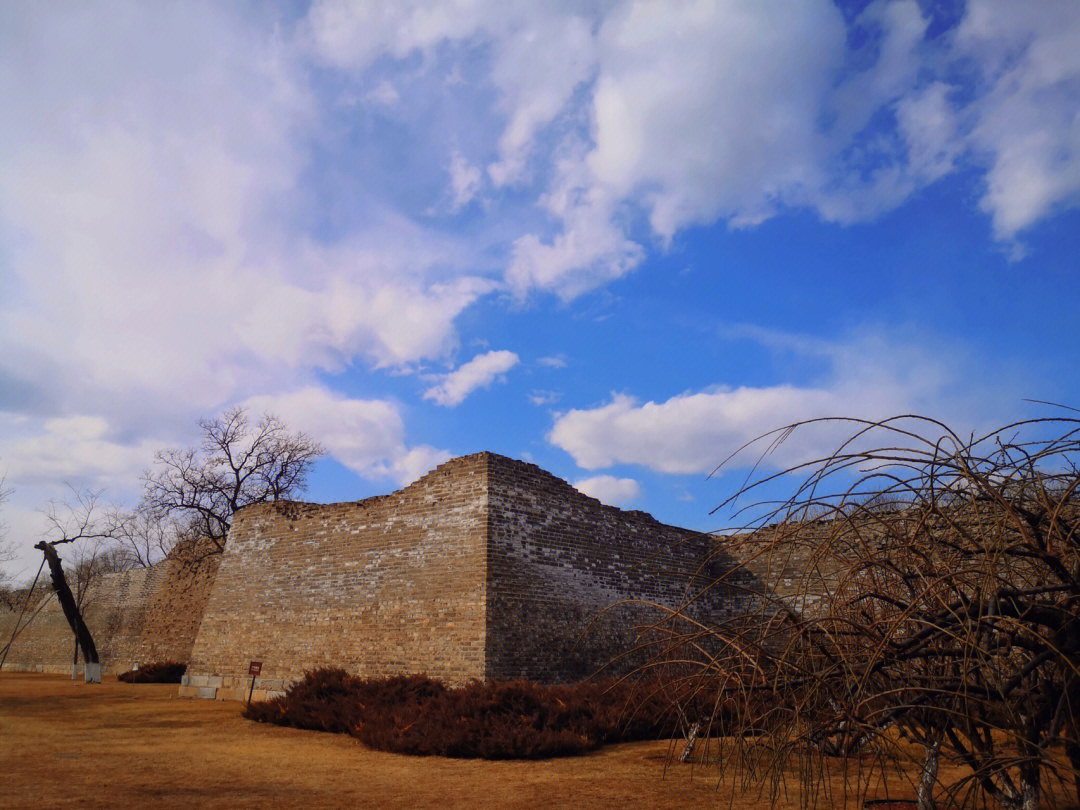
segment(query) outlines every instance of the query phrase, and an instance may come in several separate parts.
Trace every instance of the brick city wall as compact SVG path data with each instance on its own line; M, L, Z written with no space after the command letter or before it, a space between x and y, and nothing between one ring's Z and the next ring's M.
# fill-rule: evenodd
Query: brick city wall
M657 634L643 631L657 622L669 621L676 607L698 620L722 621L742 610L748 593L725 588L707 588L733 561L718 551L714 537L662 524L643 512L622 510L601 504L539 467L491 455L490 517L488 574L487 677L500 679L522 677L537 680L575 680L601 671L618 676L649 661L660 652ZM748 574L735 578L741 582L750 578Z
M486 457L482 454L449 461L415 483L395 493L358 502L323 505L293 503L252 505L237 513L181 692L182 696L247 697L249 660L263 662L255 697L278 691L309 668L337 665L363 675L377 676L422 671L436 678L455 683L484 676L487 485Z
M572 680L592 674L632 647L641 628L664 615L643 605L611 607L627 600L649 601L675 608L711 580L726 562L708 537L659 523L646 514L606 507L538 467L487 452L451 460L400 492L359 502L326 505L265 503L238 512L180 693L187 696L244 698L250 685L249 661L260 660L263 669L255 682L256 698L278 692L310 668L338 665L363 676L423 672L453 684L471 679L526 677L539 680ZM691 615L715 618L739 610L739 595L713 588L687 609ZM617 662L610 672L620 672L644 660L639 656Z
M166 559L151 567L104 575L88 587L82 605L83 618L95 641L103 671L121 672L131 668L132 664L168 660L185 661L189 658L202 614L216 573L218 558L213 556L204 559L200 549L185 545L179 547ZM74 656L74 636L52 591L46 569L39 581L36 598L23 620L23 626L8 655L4 669L70 673ZM6 645L14 629L18 610L0 610L0 645Z
M106 576L88 597L85 613L106 670L127 670L133 661L177 660L189 663L181 695L226 698L247 696L249 661L262 661L255 697L278 693L310 668L335 665L370 677L420 671L453 684L476 678L527 678L548 681L575 680L601 670L619 674L647 660L645 653L621 658L643 639L641 630L666 617L663 608L681 608L697 620L722 621L746 611L753 591L748 572L741 588L706 588L731 562L713 537L661 524L643 512L628 512L604 505L536 466L487 452L451 460L399 492L358 502L323 505L299 503L259 504L237 512L224 554L202 557L200 549L181 549L155 567ZM7 666L50 671L70 671L73 636L54 598L15 643ZM9 636L15 615L0 613L0 636Z

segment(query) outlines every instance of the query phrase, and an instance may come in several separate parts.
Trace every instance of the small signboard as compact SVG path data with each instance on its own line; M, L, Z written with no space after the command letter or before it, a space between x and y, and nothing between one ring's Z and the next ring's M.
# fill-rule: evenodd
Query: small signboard
M250 705L256 678L261 673L262 661L249 661L249 674L252 676L251 685L249 689L248 705Z

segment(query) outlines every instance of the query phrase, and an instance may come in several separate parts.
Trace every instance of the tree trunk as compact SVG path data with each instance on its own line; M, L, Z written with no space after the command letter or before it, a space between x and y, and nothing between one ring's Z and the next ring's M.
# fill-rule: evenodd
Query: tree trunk
M100 682L100 665L98 655L94 641L80 614L76 601L67 583L59 557L51 544L44 542L40 542L34 546L42 551L49 566L54 589L66 618L74 633L85 662L85 682Z
M941 739L937 738L925 745L925 754L919 782L917 789L917 800L918 810L934 810L935 804L932 795L933 788L936 783L939 764Z

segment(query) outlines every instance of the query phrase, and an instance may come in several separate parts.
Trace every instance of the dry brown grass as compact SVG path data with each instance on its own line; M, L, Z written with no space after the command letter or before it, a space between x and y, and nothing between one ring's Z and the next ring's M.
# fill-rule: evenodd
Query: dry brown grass
M667 743L619 744L585 756L534 762L496 762L413 757L370 751L350 737L253 723L240 718L241 704L175 698L175 684L127 685L108 677L103 685L88 685L57 675L0 673L0 808L141 808L324 808L407 807L411 808L490 807L680 808L704 805L752 809L764 805L760 797L718 789L714 771L667 763ZM781 808L798 807L794 794Z

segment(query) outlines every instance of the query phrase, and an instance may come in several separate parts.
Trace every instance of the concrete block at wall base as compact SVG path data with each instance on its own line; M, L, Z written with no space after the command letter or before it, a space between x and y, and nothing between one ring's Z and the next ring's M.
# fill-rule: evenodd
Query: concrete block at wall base
M184 687L189 686L189 676L185 674L181 678L181 686Z
M197 697L207 699L215 699L218 691L216 687L198 687L197 693Z
M180 685L178 692L178 697L187 698L194 698L198 697L199 687L196 687L188 685Z
M211 676L207 678L206 686L211 687L220 688L223 684L223 678L220 676Z
M85 666L85 671L84 675L85 683L101 683L101 666L97 663L87 663Z
M208 676L204 675L193 675L191 676L184 676L188 678L187 685L194 687L204 687L208 686Z

